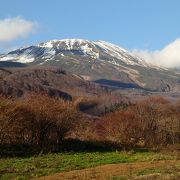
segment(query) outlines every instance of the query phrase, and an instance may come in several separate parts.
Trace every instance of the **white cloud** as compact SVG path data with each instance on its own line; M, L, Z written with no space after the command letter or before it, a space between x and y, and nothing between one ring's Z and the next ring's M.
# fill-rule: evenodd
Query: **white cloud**
M28 36L30 34L36 31L37 27L37 23L35 22L29 21L24 19L20 17L14 17L12 18L8 18L1 20L0 21L0 42L2 43L6 42L10 42L19 38L24 38Z
M161 50L153 51L143 50L139 50L137 49L133 50L133 53L138 56L143 58L144 59L148 62L158 65L170 68L180 68L180 39L176 39L176 40L166 46Z

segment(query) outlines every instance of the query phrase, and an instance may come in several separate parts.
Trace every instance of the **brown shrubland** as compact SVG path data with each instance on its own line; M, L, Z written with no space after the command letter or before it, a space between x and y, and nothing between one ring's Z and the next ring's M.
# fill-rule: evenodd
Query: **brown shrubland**
M180 114L179 103L175 104L175 105L160 97L152 97L142 101L138 102L135 104L130 106L125 109L121 109L111 113L105 116L101 122L99 126L100 131L102 135L106 140L120 144L122 146L142 146L149 147L159 145L175 144L180 142Z
M123 147L134 147L138 146L145 147L151 147L159 145L179 144L180 140L180 102L174 104L160 97L151 97L145 100L134 103L130 105L117 103L113 104L99 117L91 115L91 109L97 106L101 101L97 99L85 98L73 101L66 101L62 99L53 98L43 94L32 94L22 98L14 100L0 96L0 146L9 145L25 144L41 150L56 150L61 148L61 146L65 139L70 138L75 138L82 141L107 142ZM84 110L83 114L80 110ZM86 110L88 111L88 115L86 114Z
M27 144L41 148L51 148L59 146L67 134L75 127L77 123L80 119L79 113L76 109L72 102L66 101L59 99L51 98L46 95L42 95L30 95L23 99L14 101L13 100L1 98L0 109L0 144Z

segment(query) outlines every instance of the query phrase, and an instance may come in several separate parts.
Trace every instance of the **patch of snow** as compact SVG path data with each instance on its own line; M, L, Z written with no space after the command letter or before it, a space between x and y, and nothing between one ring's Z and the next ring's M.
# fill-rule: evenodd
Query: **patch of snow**
M113 61L109 61L107 62L117 66L120 66L120 64L118 64L114 59Z
M147 67L150 65L143 60L138 57L136 57L132 54L130 53L126 50L116 45L103 41L95 41L94 43L102 49L103 49L105 53L109 54L109 55L118 59L119 59L125 63L129 65L138 65L142 66ZM113 61L112 63L114 63ZM117 62L116 63L117 65Z
M23 54L25 55L19 55L21 56L15 55L7 55L3 57L0 58L0 61L10 61L24 63L29 63L34 61L34 57L30 56Z
M81 75L81 77L85 80L91 80L91 77L86 75Z
M83 51L84 55L88 56L89 55L93 58L98 59L99 57L99 53L98 53L94 51L93 52L93 48L90 48L88 44L86 44L81 46L80 45L80 49Z
M46 62L51 60L53 59L48 58L43 62Z
M91 58L98 59L99 57L99 53L94 51L93 49L94 46L95 48L95 46L92 41L85 40L81 39L64 39L62 40L56 41L57 44L56 45L58 49L61 49L62 47L62 43L64 43L66 47L65 46L65 50L78 50L82 51L83 55L86 56L90 56ZM93 46L93 47L90 47L90 45Z
M43 48L53 48L53 44L59 40L50 40L52 41L48 41L43 43L38 44L37 46Z
M56 51L52 48L48 49L50 48L45 48L43 56L47 58L50 58L55 55Z
M36 47L43 48L41 49L45 52L41 56L42 59L48 60L52 60L56 54L56 50L57 48L60 55L61 57L66 56L63 54L63 50L67 50L71 51L68 53L74 54L73 50L78 50L82 52L84 57L85 56L89 56L93 59L97 59L100 61L105 61L114 65L119 66L120 66L122 62L128 65L134 65L151 68L161 69L163 69L159 67L148 63L144 60L143 59L136 56L132 53L114 44L99 40L100 41L92 41L81 39L64 39L62 40L53 40L38 44ZM33 62L37 54L33 54L32 49L27 48L24 52L19 55L17 54L10 55L10 54L0 57L0 61L4 61L8 60L13 61L25 63ZM104 53L112 57L108 60L104 59L100 57L100 53ZM18 50L23 50L23 48L22 48Z

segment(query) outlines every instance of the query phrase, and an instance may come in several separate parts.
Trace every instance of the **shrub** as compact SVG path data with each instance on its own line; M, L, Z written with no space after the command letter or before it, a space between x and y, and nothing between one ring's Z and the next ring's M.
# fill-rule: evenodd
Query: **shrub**
M60 99L51 98L46 95L30 95L23 99L14 101L10 100L3 99L3 101L1 97L0 110L0 144L28 144L32 146L35 146L41 149L50 149L57 148L61 143L65 137L78 123L80 119L80 115L73 103L71 102Z
M136 115L132 112L128 110L121 110L111 113L105 117L101 123L100 128L100 132L106 136L103 138L107 138L107 140L121 145L122 146L133 146L140 139L140 135L139 134L140 130L138 124Z
M141 145L148 147L156 145L163 145L179 143L180 135L180 123L179 104L175 105L171 104L166 100L160 97L152 97L142 101L138 102L135 104L130 106L125 109L121 109L114 112L110 113L104 117L100 124L99 128L101 134L104 134L105 138L110 141L120 144L122 146L134 146Z

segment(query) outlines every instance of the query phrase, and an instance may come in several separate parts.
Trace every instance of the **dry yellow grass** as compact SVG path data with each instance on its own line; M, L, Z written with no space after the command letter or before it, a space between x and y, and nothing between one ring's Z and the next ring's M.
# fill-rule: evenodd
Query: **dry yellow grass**
M93 180L91 179L100 180L110 179L113 177L128 176L130 179L134 176L130 176L132 175L136 172L146 169L153 168L160 168L164 167L168 165L169 166L180 165L180 160L175 161L173 160L171 161L162 161L142 162L131 163L115 164L110 164L96 167L79 170L76 170L68 172L60 173L49 176L37 178L37 180L83 180Z

